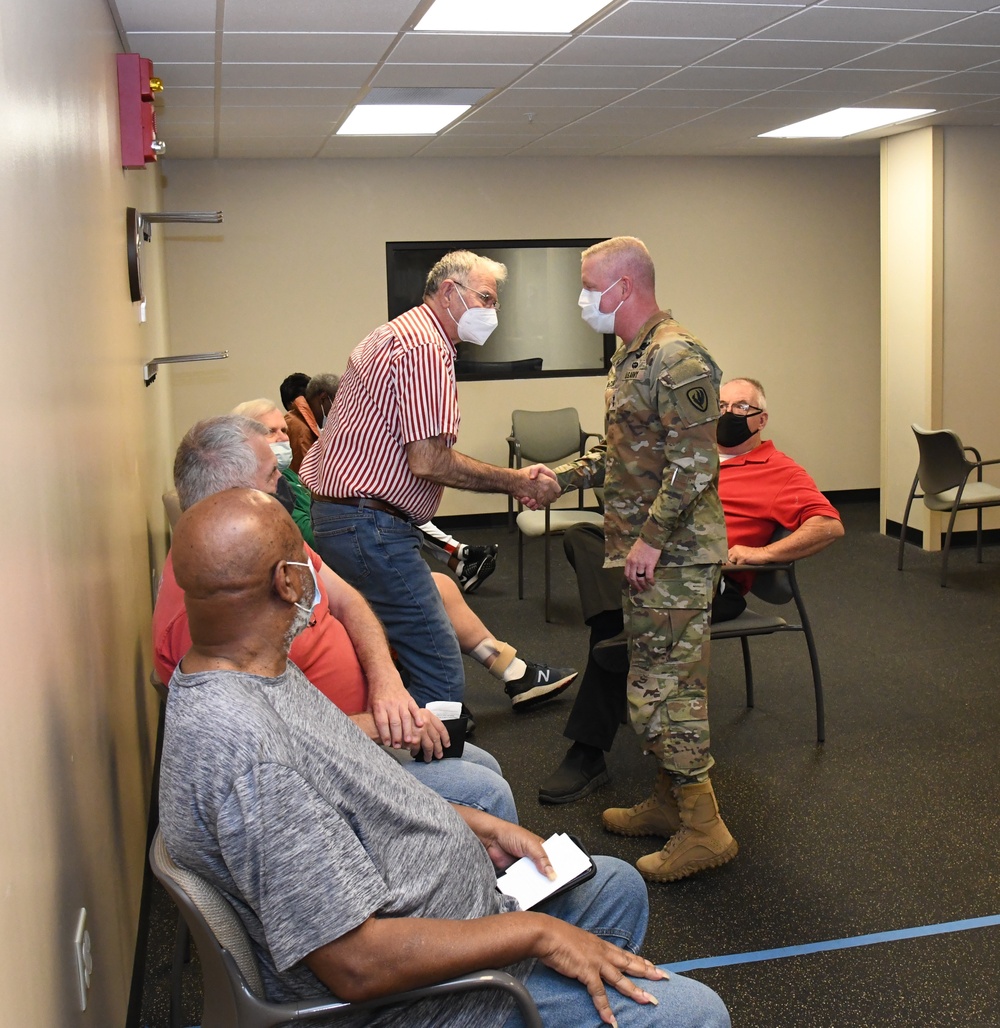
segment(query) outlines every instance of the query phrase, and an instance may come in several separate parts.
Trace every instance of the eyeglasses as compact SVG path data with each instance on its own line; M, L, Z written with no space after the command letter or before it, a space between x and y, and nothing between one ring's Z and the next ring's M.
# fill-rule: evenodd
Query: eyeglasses
M721 414L729 411L740 417L754 416L763 413L763 409L752 405L746 402L727 403L720 400L719 407Z
M481 300L485 307L494 309L496 311L501 310L501 301L487 292L481 292L476 290L469 286L455 280L451 279L454 284L471 292Z

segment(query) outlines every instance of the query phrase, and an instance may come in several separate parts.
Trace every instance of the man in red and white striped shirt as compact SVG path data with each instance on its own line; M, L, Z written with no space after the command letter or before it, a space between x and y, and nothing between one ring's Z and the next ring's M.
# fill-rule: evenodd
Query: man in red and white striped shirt
M461 652L428 567L420 555L420 534L414 526L432 519L445 487L513 495L533 510L552 501L559 491L552 472L542 464L520 469L502 468L476 460L455 450L460 418L454 363L458 341L483 344L497 322L498 287L507 278L505 265L466 251L457 251L444 256L429 272L422 304L376 329L353 350L323 431L301 466L300 475L313 493L313 521L316 546L328 565L363 593L380 618L409 680L409 689L421 705L436 699L460 700L465 686ZM518 682L514 688L531 692L524 700L541 701L568 683Z

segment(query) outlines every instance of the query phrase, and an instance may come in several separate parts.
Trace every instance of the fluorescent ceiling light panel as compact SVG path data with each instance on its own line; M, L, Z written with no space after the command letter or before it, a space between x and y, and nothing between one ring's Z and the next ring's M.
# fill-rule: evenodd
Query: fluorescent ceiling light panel
M488 0L436 0L414 29L418 31L483 33L569 33L607 5L610 0Z
M936 109L848 108L841 108L836 110L761 134L757 138L840 138L881 127L900 123L934 113Z
M362 104L354 108L338 131L336 135L390 135L395 136L434 135L470 108L470 104L448 105L413 105Z

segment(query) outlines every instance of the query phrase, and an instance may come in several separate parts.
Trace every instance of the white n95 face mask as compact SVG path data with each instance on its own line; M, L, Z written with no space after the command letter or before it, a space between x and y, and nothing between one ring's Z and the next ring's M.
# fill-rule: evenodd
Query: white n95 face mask
M582 289L577 303L581 309L581 316L585 323L595 331L602 334L614 334L615 316L624 299L619 304L613 311L605 313L600 311L600 303L603 295L621 281L621 277L603 291Z
M460 288L455 288L466 309L456 323L460 340L472 344L482 346L497 327L498 323L497 311L493 308L480 307L470 308L464 299ZM449 309L449 313L454 321L454 316Z

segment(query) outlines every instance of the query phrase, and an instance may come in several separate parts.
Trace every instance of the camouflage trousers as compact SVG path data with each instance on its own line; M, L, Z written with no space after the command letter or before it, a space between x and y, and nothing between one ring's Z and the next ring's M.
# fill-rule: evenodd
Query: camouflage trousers
M703 565L680 568L657 568L653 585L638 593L626 583L623 592L623 610L629 642L630 669L628 675L627 692L630 721L635 732L643 738L644 751L654 755L663 769L689 778L706 773L712 766L708 710L711 599L719 578L719 566Z

